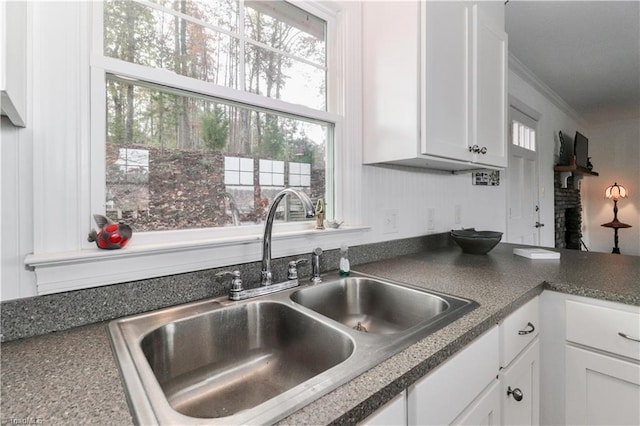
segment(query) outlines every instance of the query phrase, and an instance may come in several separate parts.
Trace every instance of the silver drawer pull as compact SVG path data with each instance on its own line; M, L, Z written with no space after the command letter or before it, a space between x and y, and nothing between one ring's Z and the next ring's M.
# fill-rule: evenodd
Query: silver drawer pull
M619 331L618 335L626 339L637 342L640 342L640 339L633 338L624 333L620 332Z
M535 326L530 322L528 322L527 327L527 329L518 331L518 334L521 335L526 335L531 333L535 331Z

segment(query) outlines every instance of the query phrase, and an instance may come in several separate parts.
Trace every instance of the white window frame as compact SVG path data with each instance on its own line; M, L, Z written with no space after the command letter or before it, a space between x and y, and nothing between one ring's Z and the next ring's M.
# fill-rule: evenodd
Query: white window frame
M121 250L100 250L86 240L87 232L94 227L91 214L104 212L105 75L109 72L128 77L140 75L140 66L92 53L102 46L102 4L95 2L71 2L57 9L43 1L36 6L34 56L42 55L42 70L34 80L34 102L40 99L42 107L34 112L34 201L34 253L26 256L25 265L35 269L38 295L187 272L260 260L263 226L233 227L135 233L129 245ZM282 101L193 80L165 70L144 69L145 78L153 83L167 84L217 97L255 105L288 114L334 123L335 144L327 155L334 156L334 170L327 173L327 187L334 192L333 216L351 225L328 231L315 231L313 223L277 224L274 228L273 258L309 252L318 245L325 249L337 248L347 237L350 244L357 244L364 236L362 231L369 228L360 224L361 141L360 116L360 6L349 2L295 1L296 5L324 19L336 29L327 31L328 79L327 112L292 105ZM52 239L52 229L64 229ZM56 63L47 69L46 65L55 59ZM61 133L46 134L52 129Z

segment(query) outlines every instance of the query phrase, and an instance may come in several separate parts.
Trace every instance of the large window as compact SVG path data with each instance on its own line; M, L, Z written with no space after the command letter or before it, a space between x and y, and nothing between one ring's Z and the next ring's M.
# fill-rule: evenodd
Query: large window
M115 220L125 220L137 231L171 230L259 224L269 202L278 191L289 186L301 189L314 199L331 197L330 156L334 125L327 117L327 22L285 1L216 0L212 1L127 1L105 1L103 8L104 99L106 116L105 135L105 167L106 185L104 196L107 215ZM295 200L283 204L282 219L301 220Z
M171 1L158 0L120 1L105 0L92 2L33 2L33 188L33 251L24 262L37 273L32 294L45 294L232 265L261 259L262 214L275 194L287 186L305 190L313 199L325 197L327 215L357 225L360 217L361 141L359 115L360 10L356 3L308 0L294 2L233 0ZM295 221L274 226L274 241L287 240L272 246L274 258L307 252L313 244L328 249L339 247L346 233L359 233L363 229L355 225L328 232L315 232L314 223L300 221L299 209L292 200L280 203L279 219ZM103 251L87 240L87 232L96 226L92 215L104 213L133 225L133 238L124 250ZM51 229L64 229L52 239Z

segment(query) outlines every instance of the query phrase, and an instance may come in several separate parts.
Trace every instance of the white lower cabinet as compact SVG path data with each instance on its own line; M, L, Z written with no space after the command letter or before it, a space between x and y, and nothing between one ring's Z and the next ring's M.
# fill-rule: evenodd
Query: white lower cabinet
M499 365L499 327L495 326L457 354L423 378L408 388L407 401L408 425L437 425L450 424L463 413L468 406L495 380Z
M640 425L640 307L620 303L564 294L545 290L542 305L544 314L542 356L543 372L541 386L544 391L541 409L541 424Z
M452 358L409 388L407 396L407 417L409 425L443 425L447 424L466 425L539 425L539 374L540 364L539 333L539 298L536 297L511 314Z
M366 426L396 426L407 425L407 404L406 391L403 391L382 407L373 414L367 418L360 424Z
M631 305L545 291L540 298L536 297L511 314L432 372L407 389L406 401L404 392L364 422L371 425L536 425L540 424L597 425L640 425L640 307Z
M493 380L489 386L451 423L454 425L476 425L489 426L500 425L501 417L500 411L501 397L502 394L499 380Z
M566 361L566 418L567 424L614 425L640 425L640 365L636 362L622 359L574 347L568 345Z
M627 306L586 301L578 299L565 301L566 317L566 386L565 390L566 412L566 420L568 424L616 425L640 425L640 308Z
M539 342L537 337L508 367L500 372L501 396L501 402L502 412L501 421L503 425L539 425L540 406L539 397L540 393L539 384L540 357Z

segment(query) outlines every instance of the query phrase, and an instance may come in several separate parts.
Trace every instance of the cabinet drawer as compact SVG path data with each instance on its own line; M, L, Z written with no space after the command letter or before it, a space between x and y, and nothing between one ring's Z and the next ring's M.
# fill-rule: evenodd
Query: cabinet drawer
M640 360L640 342L631 339L640 340L640 308L625 306L625 310L620 310L573 301L566 301L566 337L568 341L595 348L634 359ZM624 334L630 338L623 337L619 333Z
M536 297L508 316L500 326L500 339L501 343L500 362L501 367L507 367L524 348L538 335L539 323L539 297Z
M495 379L498 368L498 350L499 336L498 327L494 327L432 372L408 388L408 425L438 425L449 424Z

